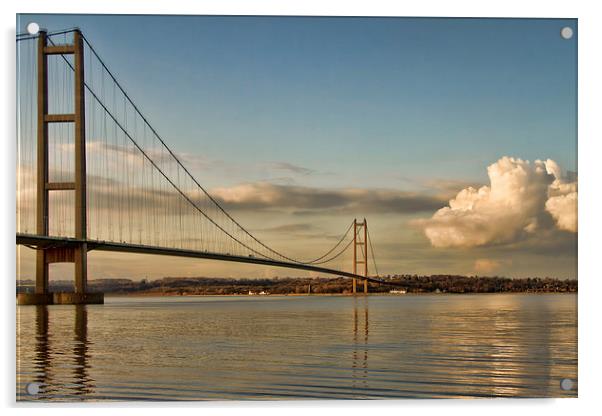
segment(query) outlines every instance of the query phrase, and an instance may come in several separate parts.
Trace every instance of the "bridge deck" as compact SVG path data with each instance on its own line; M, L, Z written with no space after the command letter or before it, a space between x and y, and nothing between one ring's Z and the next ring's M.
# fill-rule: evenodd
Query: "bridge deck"
M232 262L256 264L277 267L297 269L305 270L351 278L355 278L376 283L383 283L391 285L396 285L392 282L386 282L380 279L368 277L334 269L289 262L272 260L263 258L239 256L233 255L183 249L158 247L125 243L121 243L93 240L82 240L74 238L62 237L44 236L16 233L16 243L22 245L37 249L61 247L68 247L86 242L89 250L95 250L171 256L194 258L198 258Z

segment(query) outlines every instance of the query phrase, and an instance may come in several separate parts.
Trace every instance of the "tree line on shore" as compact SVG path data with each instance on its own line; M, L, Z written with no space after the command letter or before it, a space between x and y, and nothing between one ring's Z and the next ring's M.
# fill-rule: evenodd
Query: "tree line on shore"
M193 295L212 295L257 294L261 293L272 294L346 294L352 292L352 280L344 277L332 278L317 277L313 278L301 278L291 277L268 279L248 279L189 277L166 277L158 280L104 279L89 280L88 287L89 291L122 294ZM420 276L416 275L395 275L381 277L386 283L369 283L369 293L387 293L393 290L401 290L410 293L485 293L508 292L577 292L577 280L565 280L549 278L518 278L446 275ZM51 281L50 286L51 291L73 291L73 281ZM18 291L30 291L33 281L20 281L17 287ZM358 281L358 291L363 291L363 283Z

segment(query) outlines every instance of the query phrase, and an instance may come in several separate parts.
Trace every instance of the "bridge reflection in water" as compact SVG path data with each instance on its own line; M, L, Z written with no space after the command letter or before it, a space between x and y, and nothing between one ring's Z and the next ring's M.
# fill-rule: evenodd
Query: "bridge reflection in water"
M17 311L19 338L17 348L17 399L62 401L95 400L195 400L439 398L465 397L576 397L577 389L562 391L559 384L564 377L577 381L577 354L576 295L512 295L406 296L369 296L169 297L147 298L114 297L105 305L18 306ZM32 382L41 384L40 395L33 396L26 394L26 385Z
M67 336L63 330L56 332L51 328L49 307L45 305L37 305L35 315L35 329L34 366L35 375L32 379L35 387L39 389L38 394L29 398L47 400L51 398L56 400L62 397L75 401L79 395L83 399L88 395L94 392L94 383L89 374L90 369L89 364L88 315L87 305L78 305L70 306L73 310L74 324L73 328L71 354L62 348L63 339L56 340L55 346L51 334L61 338ZM27 392L27 385L23 385L23 391ZM21 397L22 400L28 397Z
M352 384L353 391L361 391L362 388L365 392L369 388L368 383L368 345L369 325L368 298L354 298L353 313L353 345ZM360 324L363 316L363 325ZM361 330L357 328L361 326Z

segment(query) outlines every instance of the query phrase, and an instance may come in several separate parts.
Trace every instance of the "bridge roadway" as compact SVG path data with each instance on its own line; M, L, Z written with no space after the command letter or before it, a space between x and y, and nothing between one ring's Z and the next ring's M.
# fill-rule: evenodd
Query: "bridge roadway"
M87 243L88 251L95 250L132 253L173 256L192 258L198 258L232 262L257 264L270 266L305 270L351 278L366 280L370 282L379 283L397 286L396 282L389 282L379 279L328 268L296 263L248 256L241 256L184 249L158 247L143 245L94 240L84 240L66 237L43 236L28 234L16 233L16 243L37 249L75 246L82 243Z

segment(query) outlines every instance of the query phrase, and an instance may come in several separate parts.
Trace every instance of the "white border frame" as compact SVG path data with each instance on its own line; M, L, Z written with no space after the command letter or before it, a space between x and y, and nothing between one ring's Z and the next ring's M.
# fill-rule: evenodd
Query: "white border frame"
M1 179L3 199L0 205L3 237L1 253L3 266L2 287L3 304L1 308L4 336L1 344L3 377L0 385L4 406L12 407L11 413L19 408L25 413L42 410L29 405L15 404L15 246L13 238L15 229L15 165L16 161L15 84L15 45L14 41L16 13L197 14L278 15L403 16L480 17L527 17L578 18L579 62L579 152L579 259L579 399L443 400L281 402L225 402L170 404L141 403L87 404L85 410L95 414L105 414L110 406L126 407L128 413L163 414L166 407L177 407L177 412L184 414L200 412L195 407L218 414L238 414L245 408L244 413L252 415L281 414L304 415L308 412L330 412L341 409L347 414L365 414L367 407L374 407L378 413L397 414L401 411L453 415L481 414L486 411L489 415L543 411L549 415L588 412L600 407L598 396L601 344L600 325L597 319L601 314L598 298L602 292L598 259L599 235L602 230L600 216L600 196L602 176L598 167L601 152L600 101L602 69L598 43L602 37L602 22L594 1L571 0L542 2L511 0L492 2L468 0L448 0L412 1L395 3L382 0L359 1L355 0L309 0L292 2L239 0L226 1L174 0L165 1L137 0L104 1L98 0L65 0L45 1L21 0L10 4L2 3L2 89L0 121L4 131L1 156L2 170ZM47 415L81 413L82 405L48 404L42 409Z

